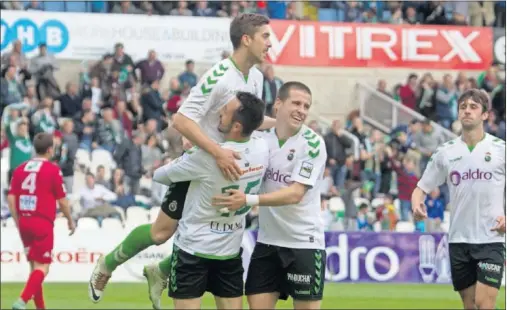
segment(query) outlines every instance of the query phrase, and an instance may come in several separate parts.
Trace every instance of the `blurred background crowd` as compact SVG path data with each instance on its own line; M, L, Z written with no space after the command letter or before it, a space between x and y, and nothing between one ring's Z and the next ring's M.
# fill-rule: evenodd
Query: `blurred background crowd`
M1 55L1 91L0 95L2 168L9 178L15 168L33 156L31 140L37 132L53 132L55 141L55 161L60 165L76 218L91 217L101 222L104 218L115 217L123 222L128 221L129 210L147 209L156 214L166 188L151 181L152 171L179 156L183 150L181 136L171 125L171 118L200 78L191 59L181 64L181 73L170 78L169 85L159 85L166 72L153 49L143 59L133 59L120 41L115 44L109 53L94 62L83 62L79 77L71 76L65 81L57 81L54 74L59 68L59 63L43 44L39 44L39 54L29 59L22 51L22 42L16 41L11 50ZM411 74L399 84L389 85L380 77L376 86L376 96L387 96L423 116L384 132L370 126L361 116L358 110L350 111L346 119L331 120L329 125L309 118L308 125L325 138L328 156L327 167L321 190L323 201L322 206L328 229L406 231L443 231L448 223L448 192L445 185L427 197L429 220L416 224L411 220L410 195L435 148L448 139L443 130L459 135L460 127L457 121L457 99L464 90L479 87L490 93L492 110L484 125L487 132L505 140L505 76L503 66L494 62L487 71L472 76L461 73L445 74L441 80L433 78L431 71L423 75ZM420 1L313 1L293 2L279 1L193 2L123 1L119 2L93 1L64 2L13 1L0 3L3 9L139 14L147 14L226 17L245 12L259 12L277 19L298 19L402 24L451 24L505 27L505 2L470 1L466 2ZM277 92L283 82L276 74L276 67L264 63L260 68L265 76L263 98L267 104L266 114L271 115ZM9 217L2 188L2 219ZM248 217L250 227L256 227L256 209Z

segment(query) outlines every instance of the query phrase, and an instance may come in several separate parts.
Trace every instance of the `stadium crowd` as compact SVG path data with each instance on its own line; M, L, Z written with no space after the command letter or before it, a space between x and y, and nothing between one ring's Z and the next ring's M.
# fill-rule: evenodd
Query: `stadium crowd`
M171 118L199 79L192 60L186 61L180 75L171 78L168 88L161 86L160 81L165 73L155 51L150 51L145 59L135 62L120 43L95 63L84 65L77 84L71 76L64 89L60 88L54 76L59 64L42 43L39 47L39 55L29 59L23 54L21 42L17 40L9 52L2 54L0 108L2 113L1 144L2 156L8 158L9 178L15 168L33 155L31 139L38 132L53 133L56 145L55 160L60 165L68 193L74 197L72 206L76 217L91 217L100 220L109 217L124 219L125 209L134 206L148 208L160 205L166 188L150 180L154 170L179 156L183 151L182 137L171 125ZM378 80L377 91L398 101L426 117L425 122L416 119L386 134L365 124L358 111L352 111L345 121L333 120L330 128L320 128L318 121L309 121L310 126L325 137L328 156L328 164L322 189L323 205L329 229L364 230L395 230L397 221L411 221L410 195L430 157L442 140L439 129L431 120L459 135L460 128L456 120L456 102L461 92L472 87L482 88L490 94L493 108L485 127L489 133L505 140L505 79L496 63L480 76L445 75L441 82L434 80L430 72L420 77L414 74L408 75L406 83L391 87L383 80ZM445 24L461 15L472 25L476 25L474 5L484 6L480 10L485 26L505 22L505 2L502 22L501 5L490 2L471 1L466 8L454 3L427 2L336 1L305 3L310 6L344 11L347 21L377 22L369 13L391 11L391 23L401 9L406 22L413 23L407 15L415 8L417 22ZM92 11L117 13L212 16L233 16L239 12L266 12L272 18L311 18L311 14L292 16L295 4L282 1L198 2L193 4L182 1L175 3L151 1L133 2L128 1L114 2L96 1L91 3ZM446 188L442 187L428 196L429 221L415 224L418 231L440 231L448 201ZM276 76L273 66L267 64L260 67L265 76L263 98L267 105L266 115L274 115L273 104L283 81ZM2 1L3 9L43 9L46 3L35 1L12 1L9 7ZM345 131L359 139L359 159L353 155L353 144ZM338 211L332 207L335 196L340 198L345 208ZM2 190L2 218L8 217L4 190ZM256 226L255 209L248 218L250 225ZM494 18L486 17L490 12Z

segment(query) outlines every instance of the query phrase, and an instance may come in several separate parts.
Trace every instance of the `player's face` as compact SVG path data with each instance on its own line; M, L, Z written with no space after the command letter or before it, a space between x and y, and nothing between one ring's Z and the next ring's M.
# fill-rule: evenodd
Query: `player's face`
M311 95L306 92L302 90L296 89L290 89L288 98L284 102L278 101L277 119L279 117L284 120L284 123L292 129L296 130L300 128L303 124L308 116L309 110L311 106Z
M220 112L220 120L218 128L219 132L226 134L230 133L232 129L234 124L233 121L233 117L234 113L238 108L240 106L240 102L235 98L225 105L223 107Z
M256 59L258 63L262 63L265 59L268 51L271 46L271 43L269 38L270 36L269 25L263 25L257 29L257 31L249 41L249 45L248 47L251 54Z
M463 130L469 131L483 126L483 122L488 119L488 113L483 111L483 106L479 103L475 102L469 98L463 102L459 103L459 110L458 117L461 123Z

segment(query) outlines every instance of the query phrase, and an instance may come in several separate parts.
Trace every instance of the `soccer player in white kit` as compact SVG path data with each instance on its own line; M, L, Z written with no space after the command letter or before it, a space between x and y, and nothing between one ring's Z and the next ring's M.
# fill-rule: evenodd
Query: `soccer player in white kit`
M173 126L187 139L201 149L212 155L223 174L230 179L238 179L242 171L235 161L239 155L231 150L220 147L217 142L224 142L223 134L218 131L220 109L232 99L237 91L246 91L256 95L261 99L263 86L263 74L254 66L263 62L271 45L269 39L269 19L263 15L255 14L242 14L232 20L230 28L230 36L234 51L231 57L219 62L205 73L197 85L193 87L188 97L175 115ZM99 260L90 278L88 289L90 300L96 303L100 301L109 279L116 268L148 247L166 242L174 233L182 213L186 195L190 182L183 182L173 183L168 190L161 206L161 211L153 224L147 224L136 227L114 250ZM150 279L159 276L159 266L149 266L143 271L149 283L154 282ZM266 116L260 129L266 129L274 126L274 120ZM152 297L160 296L163 286L157 286L156 292L150 291ZM170 260L164 260L160 264L167 265ZM157 299L153 305L157 308Z
M212 156L200 149L184 155L175 161L155 171L153 181L168 185L174 182L191 181L182 216L175 234L173 251L169 273L169 296L173 298L175 309L200 309L202 295L207 291L215 295L217 309L238 309L242 308L243 284L243 269L241 253L241 247L245 225L245 218L252 206L246 204L237 211L224 213L211 206L212 196L230 189L237 189L246 193L255 194L260 190L261 182L269 163L269 151L267 142L262 138L250 137L253 131L261 125L265 110L262 100L247 92L239 92L236 98L230 101L222 110L219 130L225 134L226 142L222 143L222 147L231 149L241 154L241 159L237 161L243 172L237 181L228 181L221 173Z
M251 258L244 292L248 297L250 309L273 309L278 299L287 299L289 295L293 298L295 309L319 309L323 295L326 259L324 228L324 224L321 212L320 182L323 177L327 156L324 140L312 130L304 124L312 102L310 88L299 82L287 82L280 88L274 108L276 112L276 126L262 136L268 141L270 152L269 167L264 178L263 189L264 194L258 195L247 194L233 189L227 193L232 195L214 197L214 207L226 207L233 211L244 205L259 205L259 232L257 242Z
M505 255L505 166L506 153L505 142L484 132L483 123L488 117L489 109L489 96L483 90L471 89L462 94L458 100L458 117L462 127L462 135L440 146L432 156L424 173L412 195L412 206L415 220L421 220L427 217L424 201L425 195L446 181L450 191L451 215L449 233L449 247L452 281L455 290L459 292L465 309L494 309L497 295L501 284L504 271Z

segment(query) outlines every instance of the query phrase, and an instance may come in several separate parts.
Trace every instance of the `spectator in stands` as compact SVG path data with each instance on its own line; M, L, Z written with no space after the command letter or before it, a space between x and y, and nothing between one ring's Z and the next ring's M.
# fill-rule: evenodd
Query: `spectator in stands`
M94 113L99 113L100 109L103 105L104 100L105 98L104 96L105 94L103 90L100 86L100 81L98 77L92 77L90 80L90 84L86 84L83 88L83 92L82 97L85 98L89 98L91 101L91 108Z
M398 221L398 217L391 195L384 195L384 203L376 208L375 212L376 216L376 220L381 223L381 231L389 231L394 232L396 229L396 225Z
M183 102L182 97L183 99L179 81L178 79L173 77L170 81L169 98L167 102L167 106L166 108L169 113L174 114L176 113Z
M4 1L0 2L0 7L1 9L12 10L24 10L24 6L22 2L21 4L21 1Z
M380 164L380 183L378 186L378 193L382 194L387 195L391 192L391 189L393 173L394 172L390 158L388 155L392 155L393 157L397 157L397 149L392 146L392 152L391 154L386 151L389 148L385 147L380 151L378 155Z
M100 166L97 166L95 177L95 184L99 184L110 190L111 190L110 182L107 181L105 175L106 174L105 167L102 165L98 165Z
M35 85L32 81L28 81L26 84L26 91L24 99L24 102L28 104L28 109L30 113L35 112L39 104L39 100L37 97L36 92Z
M339 196L339 192L334 183L333 179L331 175L331 169L328 167L326 167L323 175L323 179L321 183L320 182L321 204L321 209L324 210L327 203L332 197Z
M90 79L97 78L99 79L99 84L101 89L106 93L109 93L106 87L108 84L108 78L111 73L112 66L113 62L113 56L110 54L105 54L100 61L91 67L89 74Z
M488 118L484 123L484 128L486 132L492 135L497 136L498 136L499 132L499 128L497 120L497 115L495 111L490 109Z
M78 93L78 85L73 82L68 82L66 86L66 93L62 95L59 99L60 103L60 116L64 117L71 118L79 112L81 108L82 102L81 98Z
M7 71L9 66L14 66L16 69L16 80L19 82L24 84L27 81L31 79L31 73L27 70L28 66L28 62L26 58L22 53L17 51L18 48L21 49L21 43L17 43L20 41L16 41L13 48L11 52L5 53L2 57L2 71L1 76L4 77Z
M113 172L108 185L107 188L112 191L116 192L116 190L120 185L122 186L124 182L124 173L122 169L120 168L116 168Z
M141 104L143 112L142 118L142 122L146 122L147 120L152 119L158 120L158 129L162 128L162 123L161 118L165 117L164 102L159 91L159 87L160 83L159 80L155 80L150 83L150 85L143 88L142 93L141 100Z
M161 62L157 58L157 53L153 50L148 51L148 58L140 61L136 64L135 69L140 71L141 83L148 84L152 81L157 80L162 80L163 76L164 76L165 70Z
M143 14L144 12L133 5L132 5L131 1L121 1L118 5L118 3L114 5L111 11L111 13L120 14Z
M425 222L426 232L431 233L436 233L441 232L441 223L443 222L444 218L445 205L443 201L440 196L440 192L438 188L436 188L428 195L426 199L425 204L427 208L428 217Z
M424 74L416 91L417 97L417 111L427 118L433 119L435 114L435 105L433 101L435 92L435 82L432 77L431 73Z
M14 169L16 168L24 162L32 158L33 149L31 139L30 141L28 126L28 118L20 116L20 110L14 108L4 111L12 116L9 119L5 118L3 124L10 149L9 162L8 180L11 179Z
M330 169L331 175L335 186L340 189L343 188L347 174L347 168L345 164L347 156L347 149L352 146L352 142L350 139L343 135L343 130L341 122L338 120L334 120L332 124L331 129L324 138L328 157L327 161L327 165Z
M60 97L60 89L58 84L54 76L54 71L58 70L59 67L54 56L54 55L47 53L47 46L44 42L39 45L39 55L31 59L30 66L29 70L36 80L37 81L36 88L39 99L46 98L44 97L48 96L54 99Z
M357 223L358 207L355 203L353 193L361 187L361 183L357 177L352 177L349 172L349 177L346 181L343 188L340 191L340 196L343 201L345 206L344 221L344 227L345 231L357 231ZM349 171L351 171L353 159L350 155L346 160Z
M414 158L407 156L404 157L401 163L394 158L394 154L390 147L386 147L386 155L390 158L393 170L395 171L397 176L398 192L398 197L400 201L401 219L403 221L408 221L410 216L411 210L411 196L412 192L415 188L419 179L418 178L415 173L416 165Z
M445 9L441 1L429 1L424 3L419 7L419 11L422 15L424 24L445 25L447 24L446 14Z
M452 76L449 74L445 74L443 78L443 83L437 88L435 96L436 116L439 124L445 128L450 129L452 124L457 118L457 100L459 96L460 92L464 91L464 85L461 85L462 89L458 90L452 80Z
M322 129L319 124L317 120L313 120L308 123L308 127L314 131L314 132L320 136L323 136Z
M123 70L121 69L126 69L130 75L132 73L135 65L130 55L126 54L124 50L124 45L121 43L116 43L114 47L113 63L112 64L111 71L117 71L119 72ZM129 1L123 1L126 2L131 2Z
M361 18L361 22L366 23L368 23L372 24L377 23L377 14L376 9L374 6L370 6L372 7L369 7L362 13ZM402 22L401 15L401 9L397 9L394 14L396 14L396 11L399 11L398 15L397 15L393 15L396 17L395 23Z
M387 96L392 98L392 94L391 93L387 91L387 82L383 79L379 79L377 83L377 91Z
M114 158L120 168L122 168L125 173L124 178L125 182L124 183L126 192L136 195L139 194L140 189L139 184L141 178L146 172L142 164L142 151L141 147L144 142L145 138L143 133L138 131L133 134L132 140L124 139L123 143L119 145L118 149L114 153Z
M373 231L373 227L372 225L374 221L375 220L371 218L368 213L369 206L367 204L363 203L358 207L359 210L357 216L357 229L360 231Z
M23 85L16 80L16 69L13 65L9 65L6 72L5 77L1 78L0 83L1 86L0 91L0 113L8 105L15 103L22 103L25 93L25 89Z
M162 160L162 153L158 145L158 141L155 135L152 134L147 136L146 143L142 145L142 164L144 169L151 175L154 170L159 167Z
M402 104L407 107L413 110L416 110L417 102L416 97L417 81L418 77L417 75L412 73L408 77L407 82L405 85L401 86L399 90L399 94Z
M170 15L177 16L191 16L193 15L192 11L188 9L188 3L189 2L180 0L179 2L178 0L177 8L172 9L170 13Z
M98 120L95 130L94 140L92 144L92 148L96 148L99 147L103 149L107 150L112 153L118 145L122 142L123 136L123 130L119 121L114 118L112 109L108 105L102 109L102 118Z
M31 124L33 127L33 131L34 135L41 132L52 133L58 128L58 124L56 115L54 115L53 110L53 98L47 95L41 102L38 109L31 117Z
M152 1L152 6L153 4L154 11L161 15L170 15L171 11L173 7L173 2L169 1Z
M208 2L206 1L197 1L196 3L196 7L194 11L194 16L209 17L215 16L215 13L213 9L209 7L208 6Z
M167 154L169 158L174 159L175 159L180 156L183 152L183 146L182 135L173 126L169 125L164 131L162 135L163 139L168 142L167 143ZM171 123L174 116L174 115L175 114L171 115Z
M79 148L86 150L90 152L92 149L92 145L95 135L96 122L95 121L95 114L89 109L84 111L83 109L82 116L79 120L75 121L75 127L74 132L78 138L79 144Z
M445 142L443 137L440 131L435 128L432 124L430 120L427 119L423 121L420 132L414 135L413 139L415 143L421 154L421 160L420 165L421 171L424 171L429 160L433 153L436 151L437 147Z
M420 23L419 22L416 9L415 8L413 5L408 5L405 10L405 14L404 23L411 25L415 25Z
M506 2L504 1L496 1L495 8L495 14L496 20L495 27L504 28L506 27Z
M358 138L360 145L360 152L359 167L361 175L361 181L365 182L369 180L368 176L365 172L366 161L370 160L374 155L374 153L364 127L362 119L359 117L355 117L352 121L352 127L350 132Z
M74 124L72 120L64 120L62 127L62 133L61 156L58 160L62 173L65 186L68 194L73 192L74 167L75 159L77 151L79 147L79 142L77 137L74 132Z
M491 93L499 84L498 73L497 69L498 70L496 66L493 66L488 69L480 86L480 88L484 89L486 92Z
M110 217L114 217L121 219L120 215L116 209L108 203L117 199L117 195L100 184L95 184L95 176L91 173L86 173L86 185L80 190L79 195L80 202L82 209L79 217L91 217L97 219L100 223L103 218Z
M132 132L134 124L134 118L133 114L127 109L126 102L121 100L116 103L113 113L114 111L114 118L118 120L120 122L126 136L126 137L131 138L132 136Z
M190 88L194 87L197 83L198 79L197 75L194 73L194 69L195 65L193 60L187 60L185 64L185 71L181 73L178 77L179 83L180 81L180 86L182 89L186 88Z
M111 202L113 205L118 206L125 210L129 207L138 205L137 201L136 203L135 195L126 192L123 185L120 184L120 185L116 187L115 192L116 196L117 194L117 199Z
M30 3L26 6L25 10L30 11L39 11L43 10L42 4L37 1L30 1Z
M229 5L229 17L234 18L241 14L240 7L238 3L234 2L230 2ZM223 17L227 17L228 16L227 12L223 11Z
M470 19L469 25L477 27L482 27L487 26L485 27L493 26L495 20L495 16L494 7L495 5L493 1L471 1L468 3L469 7L469 21Z
M278 91L283 84L283 81L279 78L275 76L273 66L271 65L266 65L264 73L264 82L262 98L266 104L266 115L272 116L272 108L278 93Z
M339 8L344 10L345 14L345 21L348 22L361 22L361 19L363 11L363 3L358 1L336 1L335 3Z

